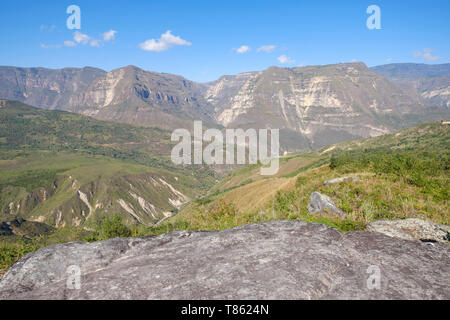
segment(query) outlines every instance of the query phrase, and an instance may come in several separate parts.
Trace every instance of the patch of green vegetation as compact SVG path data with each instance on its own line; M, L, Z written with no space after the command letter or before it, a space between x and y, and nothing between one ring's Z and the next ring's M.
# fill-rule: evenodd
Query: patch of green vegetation
M80 241L91 233L79 227L66 227L58 229L54 229L41 223L38 223L19 219L11 222L14 230L19 235L0 236L0 278L6 272L8 268L21 258L27 254L38 250L39 249L50 245L64 243L75 241Z
M270 220L263 212L240 212L232 203L226 202L221 199L201 206L197 206L187 215L176 216L163 225L159 228L165 228L165 225L169 225L176 230L203 230L210 231L223 230L251 223L265 222Z
M18 240L18 241L14 243L6 242L0 242L0 277L6 272L9 267L22 257L27 254L36 251L41 247L36 243L22 240Z
M244 166L237 169L230 174L230 177L236 176L240 176L253 171L256 169L258 169L261 167L261 163L259 160L258 163Z
M131 230L126 226L124 222L122 216L115 215L111 217L105 217L101 220L98 223L95 231L85 238L85 240L91 242L104 240L112 238L123 237L130 237L132 234Z
M328 216L323 216L319 215L317 216L309 215L305 215L298 218L303 221L313 223L317 223L324 224L337 229L343 232L353 231L358 230L364 230L365 226L363 223L349 219L343 219L335 218Z
M447 205L449 197L449 154L447 150L437 150L407 151L396 149L376 148L378 149L359 149L348 151L339 151L332 155L329 166L307 171L297 176L295 190L279 190L274 199L274 208L283 215L296 215L303 220L311 222L322 222L343 231L362 229L368 222L383 219L401 219L411 217L427 218L442 224L450 225L450 216ZM339 208L347 213L346 219L342 219L328 215L309 215L306 211L306 207L309 201L309 195L314 191L318 191L331 197ZM322 181L345 175L356 175L360 177L360 182L350 180L335 184L324 186Z
M373 149L384 148L394 150L414 151L425 150L446 150L450 144L450 140L449 129L447 125L443 125L439 123L432 123L430 124L424 124L409 128L398 132L377 137L356 140L339 143L333 146L334 150L347 151L361 149ZM323 151L329 148L325 148L320 151Z
M62 111L37 109L17 102L9 102L6 106L0 109L0 152L4 153L13 152L17 150L25 151L46 150L57 152L68 152L103 156L124 161L130 161L149 166L170 169L174 169L169 157L172 145L169 132L160 129L128 125L98 120L77 114Z
M26 191L31 192L41 187L45 187L52 183L56 178L59 173L66 171L66 169L59 169L55 170L49 169L44 169L40 170L27 170L19 173L15 176L0 180L0 192L5 186L23 187Z
M134 226L132 229L126 226L121 216L114 215L111 217L106 217L99 221L94 231L88 231L80 227L72 227L70 226L57 229L53 229L49 227L45 228L45 232L41 235L36 235L36 229L40 231L45 224L27 221L22 219L19 221L21 225L22 236L13 235L0 237L0 277L6 272L8 268L26 254L33 252L39 249L50 245L76 241L86 241L91 242L105 240L118 237L126 237L160 233L168 227L160 228L146 228L142 226ZM18 225L13 220L12 225Z
M381 175L387 175L395 179L403 179L410 184L419 187L421 192L426 196L429 195L435 200L444 200L450 198L448 183L450 163L450 153L448 150L428 151L398 151L385 148L381 149L346 151L333 155L330 162L330 168L337 169L341 172L345 173L349 172L366 171L372 172Z
M212 196L209 196L205 197L195 200L195 203L198 205L202 205L200 206L206 205L210 203L214 200L214 197ZM218 195L218 192L217 193Z
M278 190L275 196L273 204L273 207L276 211L284 213L285 212L290 214L292 204L296 201L297 197L295 191L284 191Z

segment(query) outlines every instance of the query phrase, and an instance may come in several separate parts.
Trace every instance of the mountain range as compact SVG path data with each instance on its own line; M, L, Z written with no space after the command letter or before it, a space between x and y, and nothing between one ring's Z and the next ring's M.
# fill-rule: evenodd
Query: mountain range
M268 177L260 176L260 163L239 168L220 168L204 165L186 166L174 165L169 158L173 145L169 131L158 128L96 119L85 115L56 109L63 98L47 97L51 110L38 109L18 101L0 100L0 252L0 276L20 257L43 246L64 242L93 241L122 236L149 236L176 230L221 230L246 224L288 219L325 224L343 231L362 230L374 221L411 218L428 220L449 226L448 198L449 136L448 122L425 124L380 136L343 142L297 153L289 153L279 158L280 167L276 175ZM290 140L283 140L285 148L315 148L328 142L349 139L343 133L364 128L383 126L388 130L433 118L446 117L449 108L431 106L424 97L408 88L400 89L385 77L376 75L363 65L359 65L364 75L353 81L342 75L341 68L352 69L353 65L324 66L323 70L303 68L288 69L272 68L263 72L224 77L213 83L203 84L195 89L210 108L204 115L215 120L212 124L219 127L283 126L282 134L291 133ZM314 193L328 199L344 216L337 216L328 211L312 215L308 209ZM282 79L302 79L309 92L318 91L307 98L321 106L302 108L306 95L296 90L300 85ZM252 99L241 102L259 101L242 112L229 103L249 93ZM186 111L184 119L166 110L166 115L186 124L190 122ZM364 97L372 97L382 103L373 111ZM310 85L318 78L335 79L326 84ZM279 106L268 98L278 90ZM374 129L354 135L381 135ZM350 107L338 103L347 99L356 103ZM311 128L311 135L301 133L304 127ZM361 114L352 114L357 105ZM368 84L384 90L372 90ZM141 109L153 109L149 103ZM334 125L334 131L322 129ZM297 109L307 114L298 116ZM389 103L399 103L391 109Z
M416 94L427 102L432 105L442 106L448 108L450 107L450 64L429 65L421 64L403 63L405 64L391 64L372 68L373 71L385 77L403 89Z
M224 76L215 81L207 83L197 83L175 75L145 71L133 66L124 67L108 72L95 68L87 67L80 69L71 68L59 69L0 67L0 98L20 101L39 108L63 110L83 114L97 119L171 130L178 128L192 129L193 120L202 120L206 127L229 128L280 128L280 144L284 151L313 149L345 140L377 136L421 122L440 120L448 117L450 102L450 64L440 65L394 64L370 68L362 63L343 63L334 65L287 68L272 67L263 71Z
M0 67L0 127L0 219L7 220L18 217L59 227L65 226L92 225L102 217L114 214L121 215L128 224L156 224L178 212L183 204L207 192L229 168L174 166L169 159L174 143L170 141L170 130L177 128L191 128L194 120L202 120L205 127L228 128L280 128L281 151L312 150L347 140L378 136L418 123L446 119L449 115L450 65L431 65L397 64L368 68L364 63L346 63L334 65L285 68L272 67L263 71L224 76L210 83L197 83L178 76L145 71L133 66L129 66L108 72L91 67L59 69ZM240 180L228 188L239 186L249 178Z

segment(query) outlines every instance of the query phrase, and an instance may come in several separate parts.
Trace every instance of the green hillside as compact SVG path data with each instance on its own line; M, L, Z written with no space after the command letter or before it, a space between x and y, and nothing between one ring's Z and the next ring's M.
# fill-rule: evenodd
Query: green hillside
M0 221L8 221L18 217L33 221L44 222L54 227L95 225L103 216L121 215L127 225L138 224L150 225L166 218L178 210L182 204L207 191L217 179L216 174L207 167L182 167L173 165L169 157L172 146L169 133L163 130L100 121L70 112L41 110L20 103L7 101L0 108Z
M161 160L150 156L153 155L170 155L171 145L169 132L154 128L140 127L96 120L89 117L63 111L51 111L39 109L14 101L7 101L3 107L0 106L0 148L2 152L9 150L39 150L68 151L87 154L109 156L117 159L134 161L144 164L158 164Z
M325 223L343 230L363 229L368 222L381 219L399 219L411 217L427 218L438 223L450 225L450 212L448 208L449 191L450 143L450 127L439 123L422 125L392 134L378 137L341 143L318 151L305 154L289 155L281 159L278 175L271 177L262 177L258 175L258 166L251 166L235 171L215 186L207 197L200 199L186 207L176 216L169 221L175 225L180 224L195 229L222 229L242 224L279 219L298 219ZM344 219L329 214L311 215L306 210L310 195L315 190L331 197L340 209L348 213ZM347 180L341 183L324 185L324 181L345 176L357 176L359 181Z

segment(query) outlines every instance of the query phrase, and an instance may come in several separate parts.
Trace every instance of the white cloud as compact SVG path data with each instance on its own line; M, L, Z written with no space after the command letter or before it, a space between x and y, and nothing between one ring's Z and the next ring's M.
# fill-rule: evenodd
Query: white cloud
M237 49L236 50L237 53L241 54L249 52L251 49L250 47L246 45L243 45Z
M183 39L178 36L173 35L169 29L158 39L150 39L144 42L139 44L140 48L145 51L149 51L158 52L165 51L174 46L189 46L193 44Z
M295 63L295 60L292 59L285 55L282 55L278 57L278 61L282 64L291 64Z
M90 42L90 45L93 47L100 47L101 45L101 41L96 39L92 39Z
M64 41L64 45L68 47L75 47L77 44L73 41Z
M42 43L40 44L41 48L46 49L58 49L62 47L61 45L47 45Z
M257 52L263 52L270 53L274 51L276 47L275 45L264 45L257 49Z
M118 31L112 30L110 30L102 34L103 41L108 42L112 40L115 40L115 36L117 32Z
M78 31L74 32L73 36L73 40L70 40L64 41L64 46L69 47L74 47L78 45L79 44L85 45L89 44L92 47L100 47L102 46L104 42L108 42L115 39L115 34L116 36L117 31L113 30L109 30L101 35L103 39L103 41L98 39L93 38L86 34L84 34Z
M78 43L87 44L91 38L86 34L84 34L78 31L76 31L75 33L74 31L74 36L73 38L76 43Z
M413 55L416 59L421 58L427 61L436 61L442 59L441 57L435 56L432 55L433 50L434 49L424 48L422 52L420 51L415 51L413 54Z

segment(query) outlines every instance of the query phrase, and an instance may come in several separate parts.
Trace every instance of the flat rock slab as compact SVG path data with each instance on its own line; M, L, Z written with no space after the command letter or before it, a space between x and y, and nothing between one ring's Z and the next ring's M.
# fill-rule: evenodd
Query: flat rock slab
M371 222L367 225L366 231L378 232L393 237L410 240L432 241L445 243L450 240L450 227L433 223L434 222L413 218L408 219L387 221L389 220L382 220Z
M153 237L115 239L94 243L71 243L47 247L24 257L9 270L0 282L0 299L6 299L450 299L450 246L442 243L428 243L391 238L382 234L363 231L343 233L321 224L313 224L296 221L278 221L261 224L254 224L218 232L175 232ZM80 267L80 289L74 289L72 276L73 265Z

